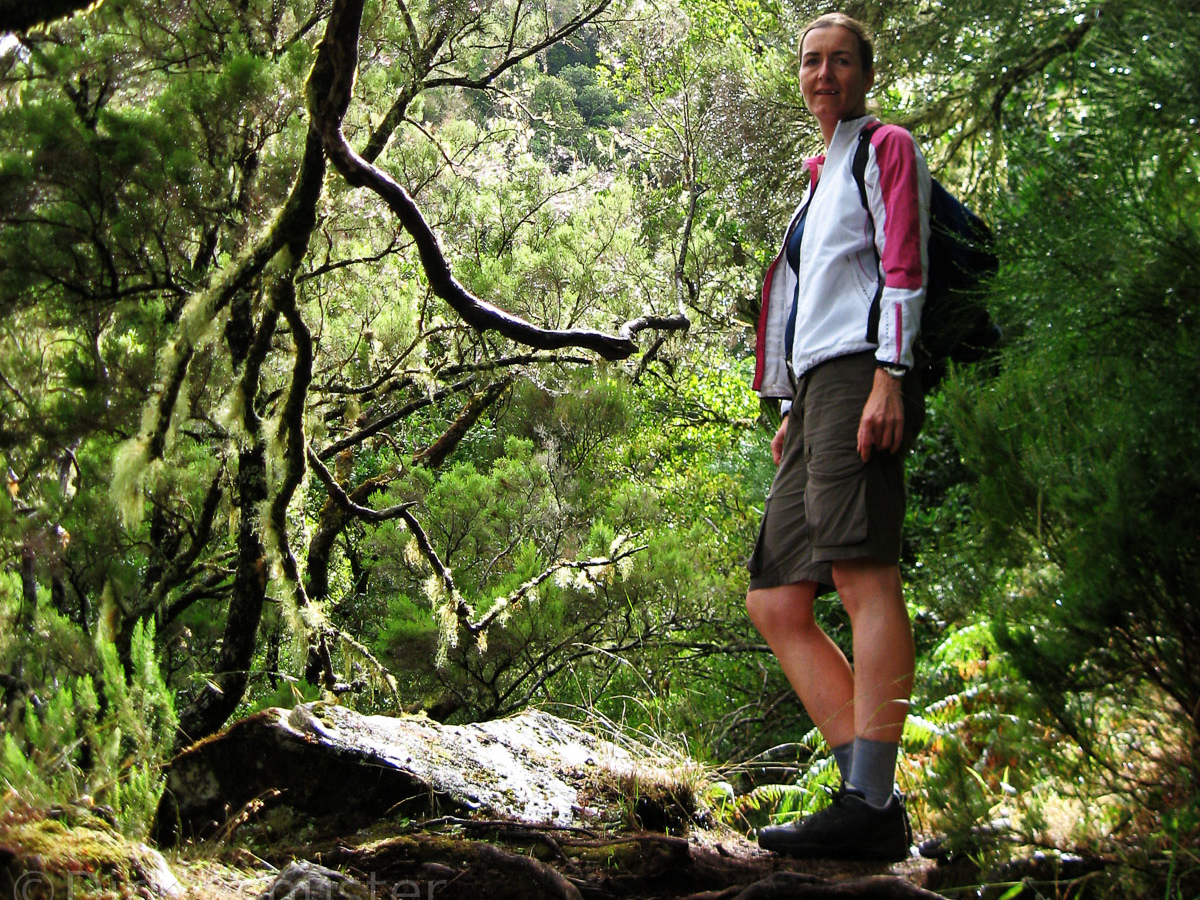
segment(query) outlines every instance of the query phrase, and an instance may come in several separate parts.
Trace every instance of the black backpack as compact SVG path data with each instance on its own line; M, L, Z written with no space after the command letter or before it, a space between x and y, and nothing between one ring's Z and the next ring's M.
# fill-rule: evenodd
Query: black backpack
M986 283L999 267L992 232L985 223L934 179L930 199L930 233L928 241L928 283L915 355L925 391L932 390L946 373L948 362L971 363L984 358L1002 339L1002 330L992 319L983 301ZM861 130L852 165L862 204L874 229L864 182L870 137L881 124L875 124ZM876 341L882 280L868 319L868 338Z

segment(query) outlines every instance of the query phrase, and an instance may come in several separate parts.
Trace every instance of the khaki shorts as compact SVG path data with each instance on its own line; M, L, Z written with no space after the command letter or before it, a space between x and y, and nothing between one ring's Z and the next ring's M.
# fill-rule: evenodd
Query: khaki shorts
M835 358L807 372L798 381L780 465L766 499L762 523L754 552L748 562L751 591L810 580L831 589L833 560L871 558L892 563L899 562L905 503L903 461L924 419L923 393L915 373L905 379L903 387L905 410L903 447L896 453L875 452L865 464L857 452L857 428L875 376L876 362L871 352Z

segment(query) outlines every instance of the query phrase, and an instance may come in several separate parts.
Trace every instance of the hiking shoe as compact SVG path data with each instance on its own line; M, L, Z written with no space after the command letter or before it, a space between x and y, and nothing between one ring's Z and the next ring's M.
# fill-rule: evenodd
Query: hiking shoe
M836 793L830 806L806 818L784 825L765 827L758 832L759 845L764 849L803 859L834 859L897 862L907 859L910 855L911 829L902 795L895 791L886 806L878 808L867 803L863 794L852 788L844 788Z

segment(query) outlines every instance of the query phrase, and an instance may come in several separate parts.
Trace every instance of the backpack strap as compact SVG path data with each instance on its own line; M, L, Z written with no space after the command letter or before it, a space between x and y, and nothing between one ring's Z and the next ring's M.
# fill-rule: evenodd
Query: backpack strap
M865 171L869 156L870 138L883 124L877 122L866 126L860 131L852 164L852 171L859 193L861 203L867 214L871 235L875 234L875 223L869 207L865 184ZM866 339L873 344L878 344L878 333L881 310L881 301L884 284L883 278L879 278L876 291L869 309ZM875 256L877 274L879 266L878 250L872 237L872 246Z
M870 217L870 212L865 185L865 172L868 159L870 138L878 129L882 127L882 123L876 122L863 128L858 136L856 149L852 164L852 171L859 193L862 205Z

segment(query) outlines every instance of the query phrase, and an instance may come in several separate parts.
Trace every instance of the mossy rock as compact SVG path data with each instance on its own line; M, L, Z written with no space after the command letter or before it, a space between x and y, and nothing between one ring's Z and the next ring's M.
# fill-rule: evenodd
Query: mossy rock
M182 888L159 853L144 844L129 841L114 830L100 817L84 813L67 818L51 818L42 813L10 811L0 822L0 896L32 900L98 900L132 896L172 898L182 895Z
M285 834L289 820L297 828L315 826L319 834L351 834L385 819L410 820L445 814L486 817L556 827L609 824L682 833L696 813L695 794L671 767L648 749L617 746L552 715L532 710L506 719L460 726L444 725L422 716L365 716L343 707L319 703L262 711L193 746L172 761L153 836L160 846L172 845L181 838L228 836L252 821L273 843L298 836Z

